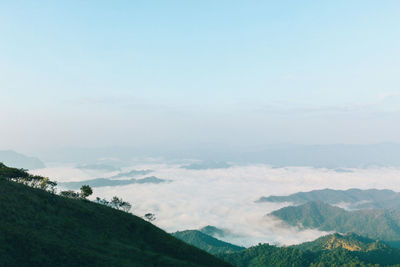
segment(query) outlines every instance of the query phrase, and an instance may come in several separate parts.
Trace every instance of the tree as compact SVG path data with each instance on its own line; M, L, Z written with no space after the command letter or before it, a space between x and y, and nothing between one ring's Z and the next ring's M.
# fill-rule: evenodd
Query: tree
M109 206L109 201L108 201L105 199L104 198L102 199L98 197L97 196L95 201L100 204L102 205Z
M155 214L151 213L146 213L144 216L146 220L149 220L147 221L151 222L153 221L157 219L156 218Z
M43 178L42 181L41 179L39 185L42 190L46 190L48 186L48 182L50 181L49 178L45 177L47 178Z
M47 189L45 189L49 192L54 194L56 191L57 182L49 180L47 183Z
M132 206L129 202L122 201L124 202L120 203L120 206L123 211L128 212L129 212Z
M122 203L122 199L120 199L116 196L114 196L111 200L110 202L110 206L114 208L119 210L120 206L119 204L120 204L121 201Z
M118 198L117 196L114 196L109 203L109 206L118 210L122 209L123 211L127 212L131 209L132 205L128 202L122 200L122 198Z
M93 192L92 188L88 185L81 185L83 186L79 189L81 190L80 196L85 199L93 193Z

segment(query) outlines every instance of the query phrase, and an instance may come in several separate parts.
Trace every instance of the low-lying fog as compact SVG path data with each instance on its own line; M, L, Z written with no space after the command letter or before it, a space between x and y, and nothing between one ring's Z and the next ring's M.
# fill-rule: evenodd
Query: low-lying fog
M289 245L312 240L326 233L314 230L299 231L298 229L283 227L280 222L265 218L265 214L290 204L266 203L254 203L261 196L292 194L296 192L327 188L338 189L358 188L365 189L371 188L400 190L400 168L374 168L342 170L319 169L308 167L297 167L275 168L263 164L239 166L232 166L227 168L194 170L182 168L180 164L153 163L136 163L129 167L122 168L121 171L105 172L98 170L87 170L70 166L56 166L32 171L32 173L45 175L59 182L79 181L101 177L106 178L133 170L154 170L150 174L133 177L137 179L152 176L172 181L158 184L134 184L119 186L95 187L92 198L99 197L109 199L116 195L133 204L132 212L140 217L149 212L156 214L157 219L153 223L160 227L168 232L190 229L196 229L210 225L228 230L230 234L221 239L240 245L247 246L263 243L270 243L282 245Z

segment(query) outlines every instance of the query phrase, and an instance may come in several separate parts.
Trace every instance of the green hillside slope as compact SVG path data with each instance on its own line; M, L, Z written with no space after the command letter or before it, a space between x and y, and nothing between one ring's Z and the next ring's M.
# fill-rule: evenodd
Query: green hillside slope
M85 200L63 198L40 189L36 189L17 183L8 181L0 175L0 266L229 266L229 265L209 254L184 243L151 224L133 215Z
M343 236L339 235L330 235L313 241L296 246L288 247L278 247L265 244L252 247L243 251L229 254L221 254L218 256L238 267L280 266L302 267L307 266L373 266L400 266L400 250L392 248L381 242L377 242L374 246L374 241L359 236L351 235Z

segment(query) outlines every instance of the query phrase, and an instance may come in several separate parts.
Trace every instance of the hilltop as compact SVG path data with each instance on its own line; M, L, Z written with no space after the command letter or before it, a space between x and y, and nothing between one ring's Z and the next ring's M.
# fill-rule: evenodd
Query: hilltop
M354 233L350 233L344 234L336 233L321 237L315 240L310 242L306 242L299 245L291 246L303 250L319 251L322 250L331 250L341 248L351 251L359 251L366 252L376 250L388 250L392 249L390 246L383 242L378 240L375 240L358 235Z

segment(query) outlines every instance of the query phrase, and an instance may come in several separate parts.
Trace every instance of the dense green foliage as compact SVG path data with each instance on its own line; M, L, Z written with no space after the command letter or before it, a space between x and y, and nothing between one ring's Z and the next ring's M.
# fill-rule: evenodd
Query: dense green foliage
M82 185L82 187L80 189L80 195L84 198L86 198L92 194L93 192L92 188L88 185Z
M322 202L309 202L299 206L289 206L275 211L270 214L279 218L289 225L300 226L307 228L317 228L326 231L334 231L344 233L349 232L353 232L366 237L387 241L393 241L400 240L400 211L396 210L392 210L376 209L349 211L336 207L331 206Z
M173 233L172 235L182 240L187 243L197 247L208 252L212 254L226 253L230 253L240 251L246 249L243 247L237 246L217 239L211 236L205 234L200 231L196 230L187 230Z
M244 251L228 254L221 254L218 256L236 266L241 267L278 266L309 266L311 262L311 253L291 248L280 248L266 244L252 247Z
M278 247L265 244L256 246L246 249L235 246L236 251L232 251L232 245L213 238L199 231L193 230L188 230L172 234L188 243L210 252L238 267L279 266L384 266L400 266L400 249L393 248L380 241L370 239L351 233L345 235L337 234L333 234L322 237L316 240L289 247Z
M140 218L128 213L85 200L61 197L41 189L32 188L22 184L10 181L10 177L22 177L25 172L21 170L11 169L1 164L0 172L0 266L230 266L207 253L186 244Z
M313 251L309 250L303 250L292 247L278 247L265 244L252 247L244 251L228 254L220 254L219 257L239 267L279 266L294 266L298 267L309 266L400 266L400 251L395 249L390 249L374 250L366 252L354 251L350 251L342 248L338 248L330 250L326 250L322 249Z
M295 204L303 204L310 201L321 201L328 204L346 203L351 209L369 209L373 208L400 209L400 193L385 189L384 190L372 189L367 190L355 189L342 190L325 189L321 190L315 190L307 192L300 192L286 196L276 196L262 197L256 202L291 202Z

